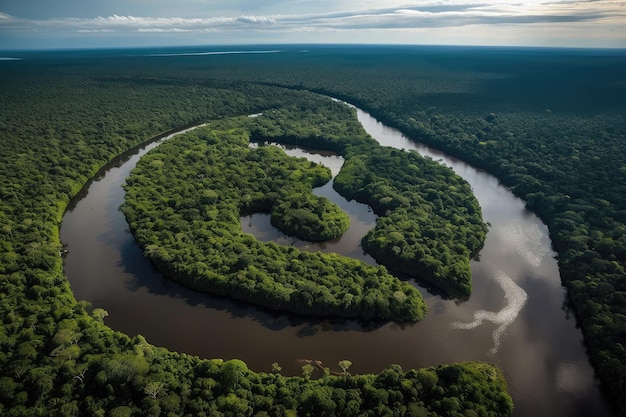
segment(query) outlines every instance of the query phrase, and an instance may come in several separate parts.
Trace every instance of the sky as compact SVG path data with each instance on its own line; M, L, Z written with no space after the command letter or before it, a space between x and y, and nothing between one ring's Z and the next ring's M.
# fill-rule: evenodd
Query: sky
M610 48L626 48L626 0L598 0L576 1L550 0L425 0L421 1L365 0L130 0L0 0L0 49L100 48L105 47L282 44L307 43L469 45L538 46Z

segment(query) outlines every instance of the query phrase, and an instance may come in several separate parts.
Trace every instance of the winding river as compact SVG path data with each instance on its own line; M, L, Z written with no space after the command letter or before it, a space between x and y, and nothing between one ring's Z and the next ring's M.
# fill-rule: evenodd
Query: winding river
M109 312L106 324L130 335L142 334L151 343L206 358L241 358L255 371L269 371L273 362L279 362L285 375L300 374L303 359L320 359L326 366L335 367L340 359L352 360L352 373L377 373L394 362L406 369L462 361L480 360L494 363L504 371L515 406L514 416L538 417L610 416L610 410L598 387L573 315L565 305L565 296L546 226L494 177L446 155L410 141L396 130L383 125L366 113L357 109L359 120L368 132L383 145L415 150L447 165L470 183L482 208L484 218L491 226L478 260L472 261L473 293L467 302L444 300L420 288L430 308L427 318L414 325L383 324L374 325L348 320L316 320L274 313L244 304L197 293L165 279L143 258L118 207L122 204L124 195L121 185L140 157L160 142L155 142L117 160L87 185L65 214L60 236L69 251L65 259L65 270L75 296ZM309 243L290 240L271 227L262 214L242 218L242 228L262 239L297 245L310 250L328 250L374 263L358 246L359 239L374 223L375 217L367 207L336 195L330 183L314 192L332 199L351 215L352 228L341 238L313 246ZM336 173L343 161L338 156L293 149L289 153L306 156L329 166Z

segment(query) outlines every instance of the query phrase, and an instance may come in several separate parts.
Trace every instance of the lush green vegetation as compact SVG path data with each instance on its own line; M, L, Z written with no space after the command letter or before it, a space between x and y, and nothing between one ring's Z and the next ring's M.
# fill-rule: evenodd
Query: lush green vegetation
M312 195L312 188L329 180L330 172L304 160L298 162L275 147L248 148L249 139L295 143L338 150L346 156L346 166L334 184L346 196L371 204L380 215L387 215L364 240L364 247L383 263L430 283L454 296L465 297L472 291L468 255L484 241L485 227L481 220L480 209L468 185L450 170L420 156L380 147L359 128L351 109L322 97L308 96L305 107L290 106L258 117L223 120L162 145L143 159L127 181L127 201L123 209L132 230L150 260L170 277L192 288L237 298L275 309L307 314L414 321L423 317L426 308L420 294L415 288L392 277L384 270L331 254L300 252L294 248L262 243L241 232L238 219L242 213L257 211L270 212L273 224L310 240L320 240L340 233L349 226L344 214L323 214L327 220L338 219L338 225L330 221L322 228L319 214L334 208L334 213L340 212L339 208Z
M334 416L388 415L415 416L499 416L512 414L512 402L506 393L502 375L490 365L475 363L456 364L404 372L399 366L392 366L377 375L333 376L327 370L321 375L312 375L311 365L304 365L302 376L286 377L279 374L280 366L275 362L273 374L252 372L241 360L203 359L170 352L150 345L140 336L133 338L114 334L102 324L85 314L77 314L65 321L52 339L55 354L43 356L36 368L13 369L0 378L0 411L6 417L39 416L161 416L253 416Z
M470 363L403 372L395 365L377 375L311 377L307 368L301 378L252 372L241 361L206 360L153 347L140 336L132 338L111 330L103 322L106 312L75 300L62 270L58 229L61 216L70 199L99 168L120 153L165 130L226 116L243 115L278 108L311 96L290 90L245 83L230 83L212 79L213 73L180 66L158 65L131 57L118 59L78 58L61 53L50 57L29 56L27 60L0 67L0 226L0 415L14 416L243 415L390 415L467 415L511 415L512 405L501 374L491 365Z
M334 183L337 190L348 197L367 203L382 217L377 222L376 227L365 236L362 242L363 248L382 264L392 265L395 270L414 276L454 297L461 298L469 297L471 291L470 254L480 249L486 234L486 226L482 221L481 210L468 184L451 171L423 158L418 154L380 147L348 159Z
M327 198L315 196L314 194L292 194L282 199L273 206L271 212L271 224L282 230L287 234L297 237L302 240L313 241L324 241L333 239L342 235L350 226L349 216Z
M553 243L558 251L561 276L584 336L593 363L604 386L622 415L626 415L626 279L626 170L624 162L626 151L626 57L622 51L606 51L521 49L511 52L496 48L344 48L327 47L297 57L284 55L281 69L256 64L252 73L239 61L225 74L212 73L214 77L238 78L323 92L349 101L365 109L387 124L397 127L410 137L438 148L491 172L527 201L528 207L538 213L549 227Z
M379 146L362 132L362 128L354 122L347 110L336 104L331 108L325 100L316 105L310 100L305 111L291 107L272 112L259 118L253 129L253 139L258 140L270 139L280 142L340 152L346 161L333 185L338 192L347 197L370 205L378 215L383 216L363 240L362 245L380 264L413 277L453 298L467 298L471 292L470 256L482 246L487 230L482 220L481 210L468 184L449 169L419 155Z
M290 158L279 148L272 146L249 148L249 125L258 119L241 117L213 122L209 126L167 141L144 157L128 179L126 200L123 210L138 241L144 248L147 257L169 276L195 289L233 297L276 309L308 314L413 321L423 318L426 308L418 289L389 275L383 267L372 267L357 261L332 254L301 252L295 248L260 242L251 235L242 232L239 219L242 212L271 211L273 218L287 204L288 209L301 195L312 195L312 188L330 180L330 170L303 159ZM286 223L289 218L287 213L283 219Z

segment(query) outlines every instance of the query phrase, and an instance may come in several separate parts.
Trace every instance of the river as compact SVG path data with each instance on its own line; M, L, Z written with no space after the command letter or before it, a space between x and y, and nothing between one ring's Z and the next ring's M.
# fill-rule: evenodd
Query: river
M237 302L194 292L163 278L143 257L118 209L124 199L123 182L140 157L160 142L155 142L118 160L90 182L64 215L60 237L69 251L65 259L65 270L75 296L109 312L106 324L131 336L141 334L151 343L206 358L241 358L255 371L270 371L273 361L280 364L284 375L300 374L303 359L318 359L333 369L342 358L352 361L351 373L372 373L396 363L407 369L454 362L480 360L494 363L504 371L515 406L514 415L526 417L549 416L555 417L610 416L610 410L598 387L573 315L565 305L565 295L546 226L494 177L446 155L410 141L396 130L383 125L366 113L357 109L358 118L368 133L383 145L415 150L447 165L470 183L482 208L484 220L491 225L478 261L472 261L473 293L468 301L444 300L420 288L429 307L428 317L415 325L365 324L350 320L317 320L275 313ZM336 241L318 244L318 248L373 262L358 246L359 237L374 223L375 217L367 207L336 195L330 183L315 192L333 199L351 216L351 231ZM272 239L305 247L311 244L287 239L269 225L269 219L256 215L242 218L242 228L264 240ZM289 151L322 161L336 172L343 162L338 156L296 149Z

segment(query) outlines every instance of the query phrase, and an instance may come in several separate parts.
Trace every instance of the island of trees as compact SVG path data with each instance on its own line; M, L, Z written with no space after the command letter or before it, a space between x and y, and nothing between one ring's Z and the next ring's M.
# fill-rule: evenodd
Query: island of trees
M381 263L407 275L417 277L422 282L433 286L448 296L459 298L468 298L471 292L470 256L480 248L486 235L486 226L481 219L481 210L468 184L451 171L423 158L418 154L380 147L349 159L335 181L336 188L345 195L371 205L376 213L382 216L377 222L376 227L365 236L362 242L363 249Z
M99 168L119 154L164 131L208 121L231 117L285 108L286 104L316 99L309 93L245 82L233 83L200 76L193 68L155 66L143 60L111 59L61 54L41 55L34 53L13 65L0 68L2 107L0 129L2 147L0 177L0 414L8 416L113 416L150 415L192 416L215 415L386 415L392 412L402 415L510 415L513 407L501 373L490 364L467 363L404 371L395 365L377 375L332 375L331 371L316 375L305 365L301 376L282 376L276 363L273 374L252 372L242 361L198 358L152 346L140 336L130 337L112 330L103 323L106 311L74 298L63 270L58 227L64 210L88 179L96 175ZM328 174L321 168L286 159L270 148L249 154L265 154L297 168L311 184ZM186 201L168 200L171 210L180 209ZM217 197L208 190L201 197L205 203ZM243 198L241 202L261 204L259 200ZM407 284L394 280L389 284L407 288ZM186 148L193 160L194 148Z
M271 224L288 234L307 241L327 241L341 236L350 227L350 218L340 208L325 197L319 197L309 193L296 193L284 197L273 205L271 211Z
M260 211L271 213L272 223L289 233L318 240L338 235L349 226L346 216L337 206L312 194L312 188L330 180L330 171L306 160L289 157L275 146L249 147L250 140L295 142L339 151L346 157L346 165L335 182L336 187L348 196L371 204L384 218L364 240L364 248L381 261L413 276L422 278L453 295L468 296L472 287L468 255L484 241L485 231L479 207L468 185L449 169L415 154L380 147L360 129L351 108L323 97L308 96L306 102L272 110L261 116L221 119L162 144L143 158L128 179L126 201L122 209L134 234L150 260L170 277L192 288L232 297L275 309L307 314L417 322L427 309L420 294L413 286L388 274L386 270L332 254L302 252L296 248L261 242L241 231L239 220L241 214Z
M242 212L271 211L288 229L292 227L287 213L302 198L312 200L312 187L330 180L330 170L306 160L288 157L279 147L269 146L249 148L249 130L244 127L249 118L241 117L233 119L222 119L208 126L167 141L144 158L128 179L126 200L123 210L138 241L145 249L146 256L170 277L192 288L232 297L276 309L308 314L413 321L423 318L426 308L419 291L412 286L389 275L383 267L375 268L357 261L332 254L302 252L295 248L260 242L253 235L242 233L239 219ZM316 216L314 212L298 207L307 216Z
M482 213L469 185L451 170L414 152L407 152L380 146L367 135L356 121L351 109L321 97L307 99L306 112L291 108L275 111L255 121L252 137L254 141L272 140L282 143L338 152L345 158L345 163L334 182L335 189L344 196L369 205L381 218L363 240L362 247L378 261L392 270L403 273L437 289L446 296L463 299L471 294L470 257L478 251L484 241L487 229L482 220ZM326 126L326 131L320 130L319 126Z

